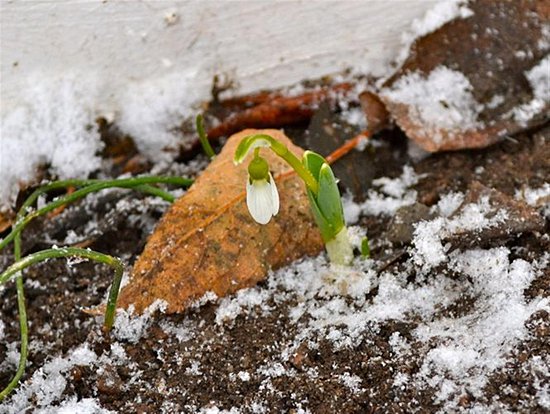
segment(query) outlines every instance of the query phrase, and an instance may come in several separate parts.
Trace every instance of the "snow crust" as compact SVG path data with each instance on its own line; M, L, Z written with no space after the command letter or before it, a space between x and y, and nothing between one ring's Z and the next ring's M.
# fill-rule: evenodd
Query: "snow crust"
M527 103L516 107L512 109L511 113L515 120L524 126L536 115L540 113L546 107L550 104L550 55L548 55L536 65L528 71L524 73L531 87L533 95L533 99Z
M0 211L14 204L20 184L35 182L38 175L37 168L47 165L51 173L60 179L86 178L101 166L101 160L97 154L103 147L95 120L101 116L115 122L122 132L131 135L141 153L155 163L165 163L174 158L178 145L184 143L179 127L185 118L193 116L200 101L209 98L210 84L197 82L197 71L189 71L135 83L129 86L123 96L115 97L117 111L103 106L99 99L105 86L91 75L86 79L68 73L62 78L39 74L34 77L22 93L23 103L3 115L0 121Z
M102 147L98 131L94 126L96 114L94 106L95 102L93 79L86 86L78 79L69 74L62 79L49 83L38 77L32 80L28 89L24 91L24 104L4 116L1 121L0 152L0 208L14 202L20 183L28 183L36 179L37 168L42 165L49 164L51 172L61 179L85 177L100 166L100 158L95 155Z
M473 88L470 82L462 73L443 66L438 66L430 72L427 77L418 72L414 72L401 78L390 87L382 91L382 95L394 102L404 104L409 107L409 115L422 127L434 132L435 139L439 136L436 132L440 129L457 132L478 128L482 125L478 120L478 116L484 107L476 101L472 93Z

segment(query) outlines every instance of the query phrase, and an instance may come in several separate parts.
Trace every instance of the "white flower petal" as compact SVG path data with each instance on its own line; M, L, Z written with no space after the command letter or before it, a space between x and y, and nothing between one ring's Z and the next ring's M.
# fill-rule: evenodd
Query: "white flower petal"
M259 181L247 182L247 205L251 215L255 221L261 224L267 224L270 220L273 214L273 202L272 197L273 195L271 187L267 180L263 180Z
M269 174L270 180L270 184L272 195L272 215L274 216L278 214L280 205L278 192L275 181L270 172Z

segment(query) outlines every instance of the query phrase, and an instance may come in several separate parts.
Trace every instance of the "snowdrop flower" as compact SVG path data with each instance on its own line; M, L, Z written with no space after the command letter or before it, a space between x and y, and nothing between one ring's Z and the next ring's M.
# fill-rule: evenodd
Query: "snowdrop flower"
M254 220L260 224L267 224L273 216L277 215L279 208L279 195L276 186L275 181L270 173L267 161L256 153L248 168L249 175L246 187L247 196L246 199L248 209Z
M269 172L268 162L258 154L261 148L268 148L288 163L299 177L304 181L307 193L314 218L319 228L331 262L340 265L349 265L354 257L353 248L350 242L344 217L341 198L336 179L330 166L322 156L310 151L305 151L301 160L283 143L269 135L263 134L255 134L243 138L235 151L233 162L237 165L243 162L249 152L254 150L254 157L248 167L247 198L247 206L254 220L261 224L266 224L279 212L279 197L273 177Z

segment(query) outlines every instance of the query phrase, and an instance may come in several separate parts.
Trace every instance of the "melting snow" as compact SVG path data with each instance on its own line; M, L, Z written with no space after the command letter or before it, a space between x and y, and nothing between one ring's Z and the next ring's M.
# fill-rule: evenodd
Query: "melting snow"
M444 66L438 66L426 77L419 73L415 72L401 78L389 88L382 91L382 95L395 102L404 104L409 107L409 115L422 127L433 131L437 138L437 130L442 129L450 131L464 131L482 126L477 117L484 107L475 100L472 93L473 87L467 78L460 72L452 70Z
M391 216L401 207L416 203L417 192L410 188L419 182L424 176L416 174L413 168L409 166L404 166L402 176L395 178L384 177L373 180L372 185L379 188L379 192L373 189L368 192L367 199L361 203L356 203L349 197L344 197L343 203L346 222L352 224L357 222L362 214L373 215L384 215Z
M531 86L533 95L533 99L527 103L514 108L511 113L515 120L524 126L536 115L542 112L542 110L550 104L550 55L548 55L531 69L524 73Z
M100 158L95 155L102 147L98 131L94 127L96 115L94 108L94 88L68 74L54 83L47 83L40 79L34 79L31 86L23 93L24 104L3 116L1 122L0 161L0 208L14 203L19 187L19 183L32 182L35 178L37 168L41 165L49 164L52 173L62 179L80 177L87 177L89 173L100 167Z

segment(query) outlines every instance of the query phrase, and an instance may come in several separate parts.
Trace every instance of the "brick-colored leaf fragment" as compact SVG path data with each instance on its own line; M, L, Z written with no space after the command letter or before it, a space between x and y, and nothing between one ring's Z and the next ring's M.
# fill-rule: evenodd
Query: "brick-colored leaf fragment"
M7 230L13 223L14 217L15 215L10 211L8 210L4 212L0 212L0 232L3 232Z
M280 212L265 227L253 221L247 209L245 199L245 186L247 178L247 162L235 167L233 163L233 155L236 147L243 137L255 133L269 134L285 143L296 155L301 156L303 150L293 144L284 134L277 130L245 130L231 137L221 152L201 175L187 193L173 204L160 221L135 265L130 282L121 290L118 305L125 308L133 304L138 314L159 298L167 302L167 312L172 313L183 311L192 301L211 291L222 296L253 285L262 280L270 269L275 269L303 256L318 254L324 247L312 217L302 181L294 174L279 174L288 170L288 166L265 147L261 149L262 156L267 159L278 186L280 197Z

